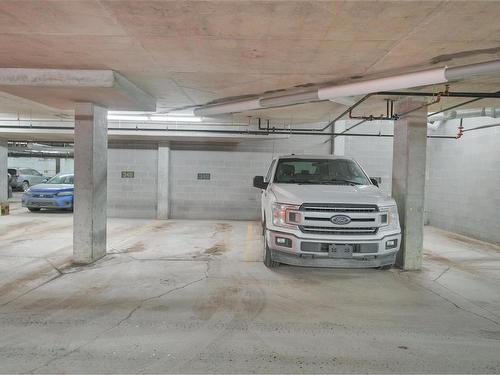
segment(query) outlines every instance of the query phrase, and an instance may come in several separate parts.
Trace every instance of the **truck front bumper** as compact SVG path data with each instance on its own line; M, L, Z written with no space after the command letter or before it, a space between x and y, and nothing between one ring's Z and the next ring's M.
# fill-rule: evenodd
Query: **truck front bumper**
M394 233L389 233L375 237L368 236L362 239L344 239L337 237L324 236L324 238L304 238L285 232L266 230L266 237L267 244L271 252L271 260L290 265L316 267L359 268L373 268L391 265L395 263L396 255L399 250L402 235L398 232ZM333 246L339 246L347 245L352 251L344 257L332 253L329 249Z

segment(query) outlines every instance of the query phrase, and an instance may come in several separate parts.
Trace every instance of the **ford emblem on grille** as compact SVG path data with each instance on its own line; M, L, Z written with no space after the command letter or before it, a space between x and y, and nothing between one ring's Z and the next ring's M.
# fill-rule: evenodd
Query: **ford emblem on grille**
M343 215L336 215L331 218L331 222L334 224L339 225L345 225L350 223L351 222L351 218L349 216Z

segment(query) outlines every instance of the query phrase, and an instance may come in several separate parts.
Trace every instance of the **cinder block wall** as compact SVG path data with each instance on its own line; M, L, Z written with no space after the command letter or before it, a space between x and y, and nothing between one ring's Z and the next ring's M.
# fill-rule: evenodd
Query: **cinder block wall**
M259 215L259 207L260 191L252 187L252 179L254 175L262 174L269 162L269 155L251 152L218 151L174 150L171 155L171 217L176 218L219 219L256 219ZM197 180L197 173L210 173L210 180Z
M429 224L448 230L491 242L500 243L500 127L496 127L472 132L466 132L461 140L441 140L429 139L427 156L428 174L426 184L426 198L427 212ZM464 127L468 129L483 125L499 123L499 119L464 119ZM456 135L459 120L449 121L433 134L441 134Z
M53 177L56 173L56 160L53 158L20 157L19 157L8 157L8 167L25 167L34 169L38 171L44 175L48 177ZM60 158L60 172L71 173L74 171L74 162L72 158Z
M391 194L392 182L392 167L393 139L388 137L342 137L341 141L344 141L344 155L356 159L365 170L370 177L380 177L382 181L379 188L388 194ZM376 134L393 134L393 121L373 121L358 126L351 131L351 133ZM358 121L353 121L349 120L344 122L346 129L354 125ZM337 155L342 153L335 152Z
M239 219L259 219L260 191L251 187L253 175L265 175L273 157L278 154L301 153L329 154L328 137L294 136L277 140L250 140L232 144L172 143L170 166L170 216L174 218ZM426 222L438 227L487 241L500 243L500 147L500 127L468 132L460 141L428 139L426 190ZM157 163L158 157L156 144L111 144L108 159L108 216L155 218L157 201ZM392 138L344 137L343 141L342 154L356 158L370 176L382 177L382 189L390 194L392 173ZM357 133L385 134L392 133L392 124L388 122L372 122L356 128ZM466 119L464 125L468 128L499 122L494 119ZM458 121L449 121L434 134L456 134ZM121 179L121 171L134 170L135 179ZM211 173L211 180L197 180L197 173Z
M450 140L428 139L427 152L425 206L425 223L430 225L490 242L500 243L500 127L467 132L461 140ZM345 155L355 158L361 163L369 175L382 177L382 190L391 193L392 167L392 138L345 137ZM376 134L380 131L384 134L391 134L394 126L391 122L374 122L358 126L354 132ZM438 131L429 131L429 135L456 135L459 119L446 122ZM498 119L484 118L464 119L464 125L466 129L478 126L499 123ZM352 126L352 122L346 121L347 127Z
M108 154L108 194L107 211L108 217L151 218L156 218L157 190L157 167L158 153L156 144L110 144ZM134 171L134 178L122 178L121 171Z
M44 158L28 157L8 157L8 167L21 167L31 168L36 170L46 176L50 177L56 175L56 163L55 159Z
M295 136L278 140L253 140L231 145L217 145L203 144L191 145L173 144L171 153L170 166L171 189L170 194L170 213L172 218L195 219L219 219L258 220L260 216L260 190L252 187L253 177L257 175L265 175L274 156L280 154L329 153L329 144L326 137ZM211 180L197 180L197 173L210 173Z

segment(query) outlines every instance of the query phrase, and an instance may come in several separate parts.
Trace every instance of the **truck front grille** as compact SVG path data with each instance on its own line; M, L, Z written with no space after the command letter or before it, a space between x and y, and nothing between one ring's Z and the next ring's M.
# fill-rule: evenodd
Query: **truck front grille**
M371 235L376 234L381 223L381 217L377 205L334 203L305 203L300 207L300 211L304 212L304 220L299 228L303 233L316 234L346 236L351 235ZM348 216L350 220L348 224L342 225L334 224L331 219L338 215Z

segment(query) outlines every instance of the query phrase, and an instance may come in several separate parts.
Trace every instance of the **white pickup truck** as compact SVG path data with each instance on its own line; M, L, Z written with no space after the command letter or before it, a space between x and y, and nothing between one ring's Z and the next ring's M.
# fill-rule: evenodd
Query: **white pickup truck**
M264 264L269 267L274 267L281 263L302 266L323 267L374 268L388 269L394 264L401 240L401 232L396 203L392 198L380 190L375 179L370 179L358 163L351 158L319 155L290 155L275 158L272 162L266 177L260 176L254 177L253 186L262 189L262 222L264 237Z

